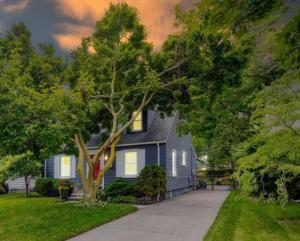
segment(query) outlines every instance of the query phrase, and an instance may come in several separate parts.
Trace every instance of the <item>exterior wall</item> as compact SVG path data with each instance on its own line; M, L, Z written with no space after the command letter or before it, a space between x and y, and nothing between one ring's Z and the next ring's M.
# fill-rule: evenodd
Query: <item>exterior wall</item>
M180 137L176 134L176 129L178 121L178 118L176 118L172 129L168 137L166 144L166 160L167 188L166 199L183 193L192 190L194 187L194 169L195 157L192 145L192 139L191 135L187 135ZM177 176L175 177L172 176L172 150L175 149L177 154L176 162L177 170ZM186 166L182 166L182 151L186 151Z
M52 178L54 178L54 156L51 157L45 161L45 177ZM80 179L77 173L76 171L76 177L74 178L69 179L76 183L80 182ZM76 164L77 166L78 159L76 159Z
M117 151L132 149L145 149L145 165L150 164L158 164L159 161L164 170L165 169L166 163L166 154L165 156L166 145L160 142L159 147L159 153L158 151L158 147L156 144L146 145L140 145L121 147L117 147ZM46 177L53 178L54 178L54 157L50 157L50 158L46 160L46 164L45 171ZM104 185L106 185L112 182L116 177L116 163L114 162L112 166L106 174L104 180ZM71 180L75 182L80 182L80 178L76 172L76 178ZM125 178L130 181L135 181L135 178ZM160 160L158 160L158 152L160 155Z
M145 165L150 164L158 164L158 149L157 145L153 144L149 145L141 145L131 146L121 147L117 147L117 151L132 149L145 149ZM116 177L116 162L114 162L113 165L106 174L104 180L104 185L106 185L112 182ZM165 148L165 144L159 144L160 150L160 163L164 169L165 162L166 164L164 152ZM130 181L135 181L135 178L125 178Z
M17 178L14 180L10 180L12 179L7 180L7 184L8 184L9 191L22 191L22 192L26 190L25 181L24 177L21 177ZM35 179L31 180L29 188L29 189L33 190L35 186Z

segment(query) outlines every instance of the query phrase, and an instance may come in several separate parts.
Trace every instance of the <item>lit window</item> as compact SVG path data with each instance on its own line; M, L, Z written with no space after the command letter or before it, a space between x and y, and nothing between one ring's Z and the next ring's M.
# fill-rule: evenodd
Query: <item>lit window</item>
M176 164L177 155L176 150L172 150L172 176L175 176L173 177L177 176L177 162Z
M186 166L186 151L183 151L182 154L182 165L185 166Z
M140 112L136 117L132 125L132 131L142 131L143 129L143 123L142 116L142 112ZM133 115L136 115L137 112L133 112Z
M70 177L71 175L71 157L69 156L63 156L62 158L61 156L60 163L60 176L63 177Z
M127 176L133 175L137 175L137 152L133 151L129 151L131 152L125 152L124 161L124 174Z

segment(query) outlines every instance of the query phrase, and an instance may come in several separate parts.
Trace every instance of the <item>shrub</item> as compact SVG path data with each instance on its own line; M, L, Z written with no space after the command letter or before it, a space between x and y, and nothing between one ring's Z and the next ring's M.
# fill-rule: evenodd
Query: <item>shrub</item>
M98 201L88 201L83 199L83 200L80 201L76 206L76 207L81 208L104 208L108 206L107 203L108 202Z
M35 187L35 191L40 194L44 196L57 196L58 194L58 192L54 185L54 180L49 178L40 178L36 180Z
M151 165L146 165L137 178L136 183L136 189L143 195L151 198L152 199L160 200L163 193L166 192L166 176L164 171L160 166L153 164Z
M105 187L104 192L105 196L108 197L113 198L117 196L133 196L135 195L135 191L134 184L127 181L127 180L120 178L118 178L111 183Z
M119 195L114 197L110 199L109 198L109 202L114 203L131 204L136 204L137 200L136 197L132 196L127 196Z
M59 187L66 187L65 189L65 191L67 187L68 188L67 195L69 196L71 195L73 191L74 185L72 181L67 179L54 179L53 181L55 190L59 193L60 193L59 189L61 188Z
M60 186L58 187L60 198L61 199L67 200L69 196L69 192L70 188L67 186Z

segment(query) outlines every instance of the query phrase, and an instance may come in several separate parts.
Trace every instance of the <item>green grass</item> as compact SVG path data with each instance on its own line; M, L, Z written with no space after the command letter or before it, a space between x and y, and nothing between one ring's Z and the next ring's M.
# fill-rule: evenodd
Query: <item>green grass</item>
M231 193L220 210L214 223L210 228L204 239L206 241L300 241L300 204L289 204L287 207L283 208L276 204L271 204L260 201L255 201L241 197L237 191Z
M65 203L53 198L33 197L25 198L23 194L13 194L0 196L0 241L33 241L38 240L49 241L64 240L103 224L135 211L136 211L136 207L128 205L109 204L109 206L103 209L83 209L75 207L75 203Z

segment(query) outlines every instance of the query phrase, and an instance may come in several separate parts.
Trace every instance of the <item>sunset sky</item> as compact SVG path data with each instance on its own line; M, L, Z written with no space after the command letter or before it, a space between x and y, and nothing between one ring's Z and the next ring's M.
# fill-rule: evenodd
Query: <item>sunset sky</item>
M92 32L95 22L101 18L111 2L116 3L121 2L125 2L137 8L140 14L140 19L145 26L148 33L148 40L154 44L158 48L168 35L175 31L174 24L174 7L178 4L184 9L188 9L192 7L195 0L0 0L0 32L4 32L14 23L24 21L31 31L34 43L46 42L50 42L59 48L60 53L66 52L77 47L80 43L82 37L89 35Z

